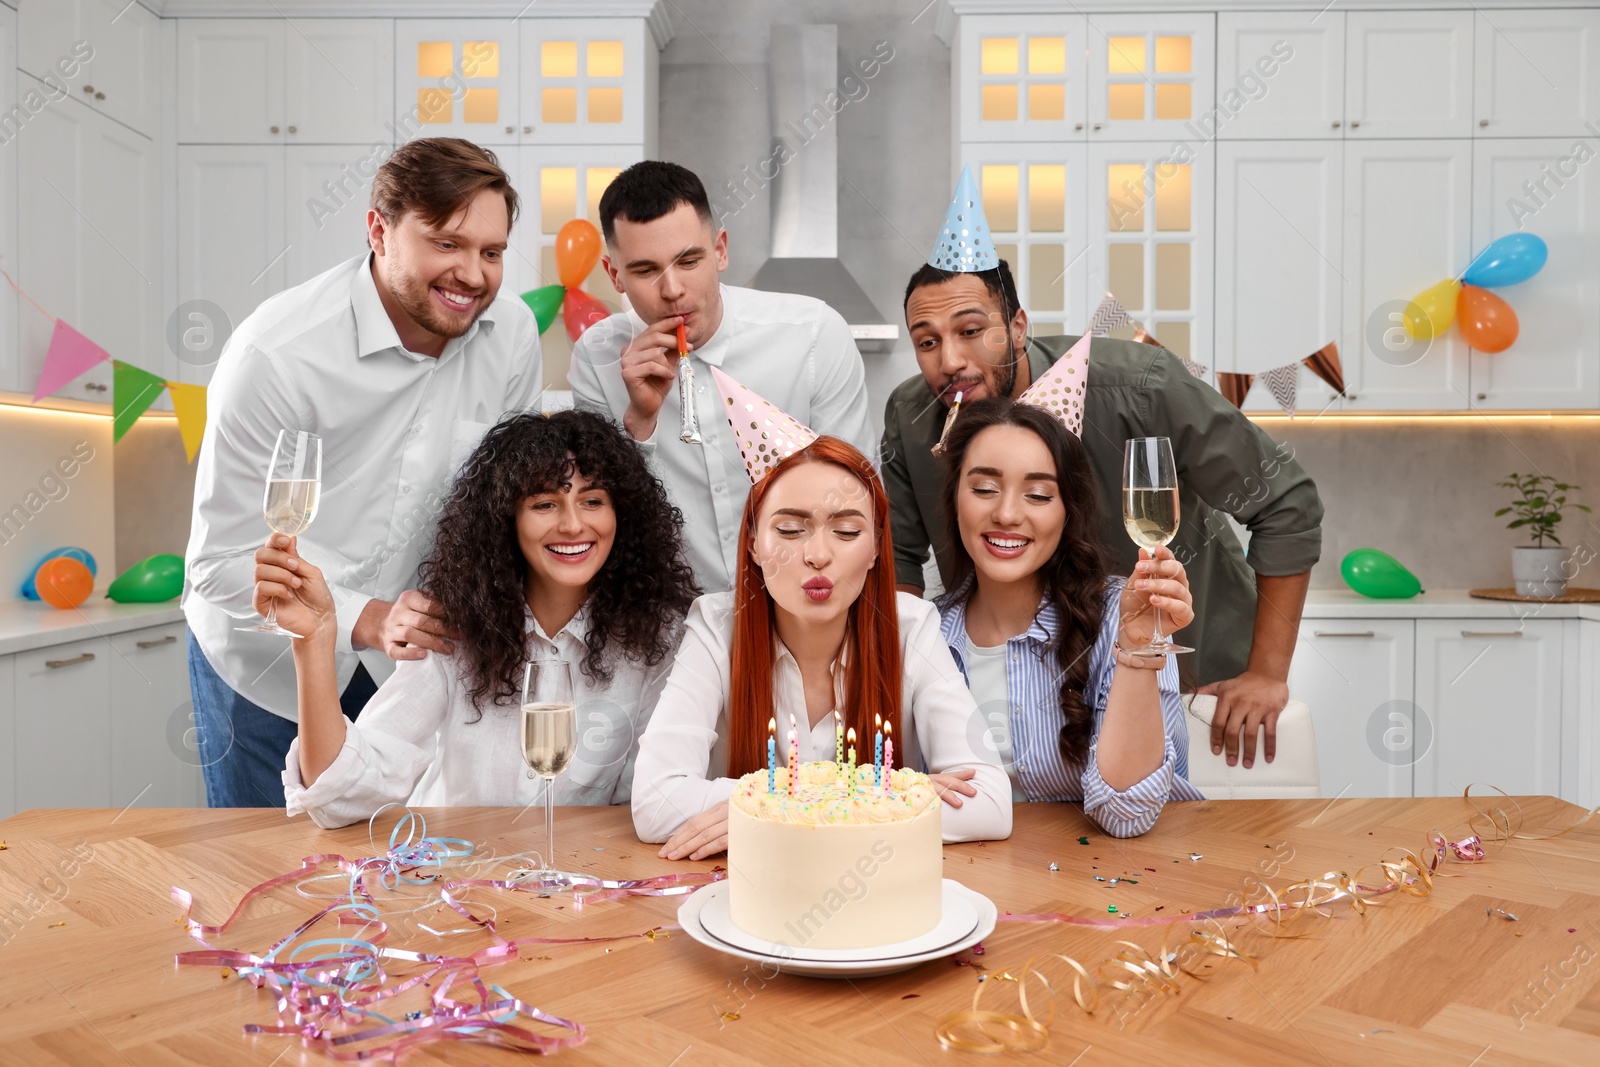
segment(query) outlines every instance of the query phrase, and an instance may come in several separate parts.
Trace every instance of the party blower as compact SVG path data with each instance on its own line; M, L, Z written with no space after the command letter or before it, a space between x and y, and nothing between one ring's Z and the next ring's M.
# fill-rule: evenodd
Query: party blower
M678 349L678 373L679 398L682 417L680 431L680 440L686 443L702 443L702 437L699 429L697 413L693 400L694 373L688 357L688 344L685 326L680 322L676 329Z

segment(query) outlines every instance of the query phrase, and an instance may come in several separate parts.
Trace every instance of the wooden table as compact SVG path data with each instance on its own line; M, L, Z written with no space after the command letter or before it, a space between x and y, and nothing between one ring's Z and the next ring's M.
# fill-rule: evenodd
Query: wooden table
M1234 932L1257 966L1229 960L1206 980L1180 977L1178 994L1135 998L1109 990L1092 1018L1066 1002L1037 1064L1342 1064L1409 1059L1432 1064L1600 1064L1600 828L1587 825L1557 840L1498 847L1478 866L1453 862L1429 898L1393 898L1358 918L1345 904L1311 937L1281 941L1243 926ZM199 946L175 923L169 885L192 890L200 922L220 923L247 889L321 852L371 856L364 825L328 832L270 810L33 810L0 822L0 908L10 909L0 948L0 1059L7 1063L260 1065L329 1062L291 1038L242 1036L242 1024L276 1022L271 995L213 967L174 967L173 954ZM549 947L484 973L527 1002L587 1026L588 1043L559 1055L578 1064L984 1063L988 1058L940 1049L935 1023L970 1003L979 971L944 959L898 975L850 982L779 976L701 946L679 931L667 938ZM1254 876L1275 886L1373 862L1387 845L1422 850L1428 829L1463 837L1467 807L1455 799L1210 802L1169 805L1153 832L1129 842L1105 838L1071 805L1019 805L1010 841L946 847L946 874L990 896L1003 912L1147 915L1216 908ZM567 898L497 893L501 932L511 937L630 935L674 922L681 898L638 898L574 909ZM669 865L634 839L626 808L572 808L557 813L564 867L620 878L710 867L711 863ZM1039 951L1063 951L1093 968L1121 936L1157 951L1160 928L1123 932L1002 921L976 962L998 976ZM430 834L469 839L502 855L540 846L543 820L507 808L428 811ZM218 942L260 952L316 909L288 889L274 891ZM514 1063L515 1051L457 1042L411 1050L405 1063ZM1579 810L1553 798L1524 798L1525 832L1545 833L1571 825ZM1015 1005L1015 985L1000 980L985 989L985 1008ZM474 935L446 939L462 955L491 942ZM403 946L443 952L440 941L419 934ZM1135 877L1137 885L1098 883L1093 875Z

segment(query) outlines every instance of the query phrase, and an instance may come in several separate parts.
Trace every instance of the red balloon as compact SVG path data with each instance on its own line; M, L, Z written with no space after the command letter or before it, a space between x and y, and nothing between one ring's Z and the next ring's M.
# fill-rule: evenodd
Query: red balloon
M1484 288L1463 284L1458 295L1456 320L1463 336L1472 348L1487 353L1496 353L1506 350L1516 339L1519 332L1519 324L1516 314L1506 301Z
M77 607L87 599L93 588L93 576L83 562L67 557L58 557L41 564L35 575L35 586L42 600L54 607L64 609Z
M580 288L600 258L602 243L601 235L592 223L583 219L571 219L560 227L553 247L559 278L562 285L569 290Z
M566 330L570 339L575 342L585 330L594 324L607 318L612 312L605 305L582 290L575 288L567 288L563 301L563 317Z

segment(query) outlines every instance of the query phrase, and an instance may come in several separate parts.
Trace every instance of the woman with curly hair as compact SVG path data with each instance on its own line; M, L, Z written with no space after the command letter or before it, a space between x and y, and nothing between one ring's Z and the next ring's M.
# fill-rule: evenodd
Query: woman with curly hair
M1184 569L1165 546L1141 555L1132 580L1108 576L1097 516L1098 492L1082 442L1046 410L1002 397L979 400L961 411L944 443L946 517L956 567L952 591L939 599L946 645L980 701L990 740L1007 772L1015 801L1081 801L1087 814L1111 836L1133 837L1151 828L1166 801L1205 799L1187 780L1187 730L1173 657L1137 656L1123 650L1148 645L1156 607L1177 631L1195 614Z
M541 785L523 766L518 730L522 667L532 656L557 656L574 663L579 747L567 773L555 780L557 804L614 804L629 799L639 736L655 705L687 610L698 590L683 558L679 516L637 447L606 417L584 411L511 415L491 429L463 466L444 504L431 552L420 568L421 590L435 601L455 652L402 661L354 723L340 712L335 672L336 615L322 571L296 554L293 540L279 535L257 553L255 601L263 609L274 600L283 626L305 636L292 641L299 696L299 729L283 774L288 815L307 812L319 826L335 828L367 817L384 805L528 805L539 799Z

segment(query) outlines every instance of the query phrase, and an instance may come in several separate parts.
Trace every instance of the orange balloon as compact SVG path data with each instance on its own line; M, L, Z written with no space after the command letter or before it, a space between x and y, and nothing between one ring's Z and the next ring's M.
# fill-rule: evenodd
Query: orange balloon
M579 288L588 277L600 257L602 245L601 235L592 223L583 219L573 219L561 225L553 245L560 283L569 290Z
M592 325L608 317L611 313L609 308L579 288L568 288L565 293L563 301L563 318L566 330L571 340L576 342L581 334Z
M35 576L35 586L42 600L56 608L66 609L76 607L84 602L93 590L94 577L86 566L78 560L65 557L60 557L46 561L40 566Z
M1459 293L1456 320L1463 336L1472 348L1487 353L1496 353L1506 350L1516 339L1519 332L1519 323L1515 312L1505 300L1484 288L1463 284Z

